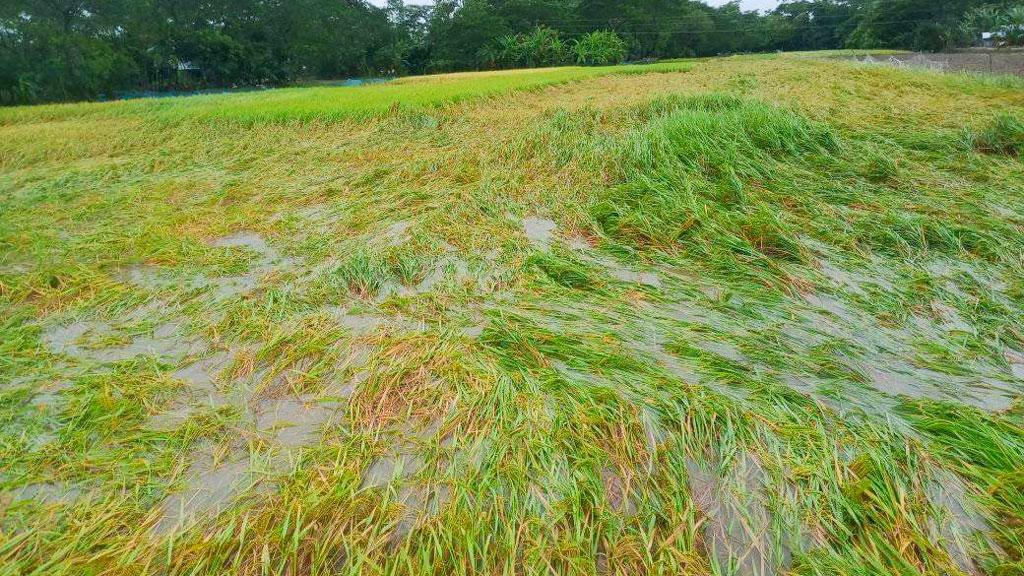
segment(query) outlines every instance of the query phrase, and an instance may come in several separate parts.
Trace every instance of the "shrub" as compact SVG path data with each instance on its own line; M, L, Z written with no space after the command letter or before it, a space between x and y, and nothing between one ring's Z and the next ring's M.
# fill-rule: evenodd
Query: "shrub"
M484 58L488 63L496 66L508 68L517 67L543 67L556 66L566 63L569 59L569 46L561 39L560 32L550 28L538 27L528 34L507 35L497 40L497 44L490 47L484 51Z
M577 41L573 48L577 63L584 65L596 66L618 64L624 60L627 52L626 44L616 33L609 31L595 31L584 36Z

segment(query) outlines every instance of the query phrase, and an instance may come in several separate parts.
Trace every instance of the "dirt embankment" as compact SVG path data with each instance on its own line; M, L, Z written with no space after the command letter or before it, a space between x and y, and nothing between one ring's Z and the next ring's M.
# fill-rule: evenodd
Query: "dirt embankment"
M962 71L1017 75L1024 76L1024 51L979 51L975 52L939 53L913 53L890 56L856 56L848 59L863 63L887 65L901 67L924 68L943 71L958 72Z

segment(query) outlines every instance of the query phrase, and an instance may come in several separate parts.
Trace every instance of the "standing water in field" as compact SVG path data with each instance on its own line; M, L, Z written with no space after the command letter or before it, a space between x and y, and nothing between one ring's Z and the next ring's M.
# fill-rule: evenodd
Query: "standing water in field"
M528 217L523 220L523 228L527 238L535 247L542 249L547 249L551 243L558 225L550 219L534 217Z

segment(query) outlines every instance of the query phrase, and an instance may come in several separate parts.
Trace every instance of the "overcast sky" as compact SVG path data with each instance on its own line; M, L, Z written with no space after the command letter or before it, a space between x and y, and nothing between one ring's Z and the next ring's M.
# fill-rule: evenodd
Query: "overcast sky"
M780 0L742 0L741 5L744 10L765 10L775 8L780 2ZM706 0L706 3L716 7L727 3L727 0Z
M744 10L767 9L773 8L779 4L781 0L741 0L741 4ZM727 3L728 0L705 0L709 5L718 6ZM432 0L407 0L406 4L431 4ZM386 0L370 0L371 3L381 6L386 5Z

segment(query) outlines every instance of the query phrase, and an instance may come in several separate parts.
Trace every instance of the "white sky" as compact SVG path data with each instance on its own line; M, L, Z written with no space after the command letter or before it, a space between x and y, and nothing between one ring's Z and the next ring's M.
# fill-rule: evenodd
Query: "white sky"
M759 10L771 9L778 5L781 0L741 0L741 5L744 10ZM715 6L719 6L725 4L729 0L703 0L708 4ZM407 0L406 4L431 4L433 0ZM382 6L386 4L386 0L370 0L374 5Z
M741 0L741 5L743 10L767 10L775 8L779 4L781 3L781 0ZM719 6L727 3L727 0L705 0L705 3L714 6Z

